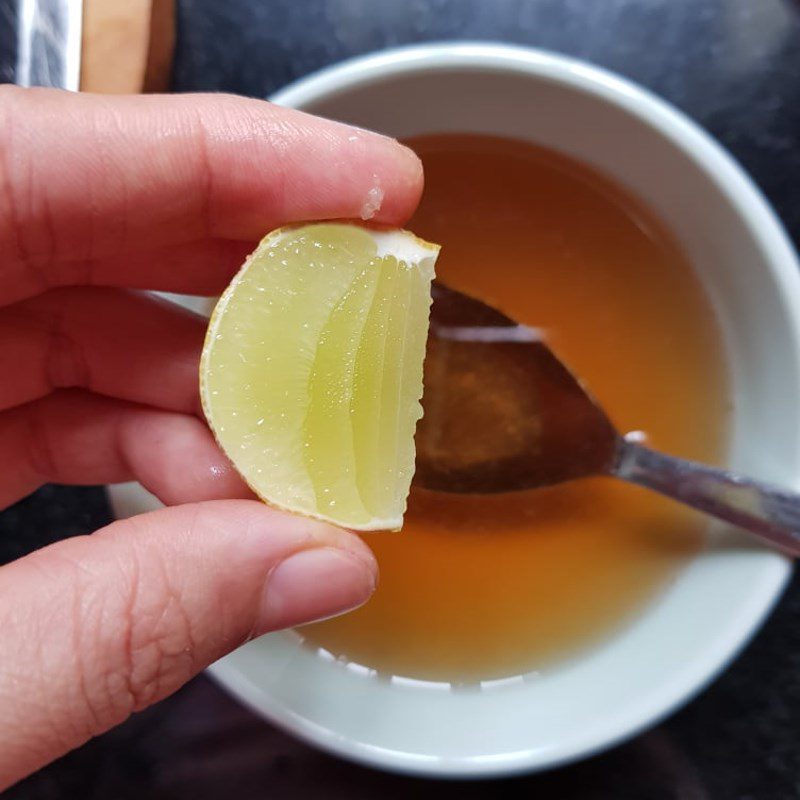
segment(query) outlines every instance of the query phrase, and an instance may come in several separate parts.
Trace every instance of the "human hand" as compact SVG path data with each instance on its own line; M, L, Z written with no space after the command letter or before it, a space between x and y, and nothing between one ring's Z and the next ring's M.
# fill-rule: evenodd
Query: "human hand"
M92 535L62 541L0 568L0 784L2 788L177 689L198 671L255 635L343 612L364 602L374 589L377 571L373 556L357 536L324 524L285 515L255 501L214 442L198 408L197 371L205 321L134 289L213 295L221 290L260 236L280 223L309 219L359 217L383 193L376 221L400 224L412 213L421 192L422 167L411 151L386 138L252 100L224 96L104 97L0 87L0 428L0 509L48 482L90 484L138 480L170 508L111 524Z

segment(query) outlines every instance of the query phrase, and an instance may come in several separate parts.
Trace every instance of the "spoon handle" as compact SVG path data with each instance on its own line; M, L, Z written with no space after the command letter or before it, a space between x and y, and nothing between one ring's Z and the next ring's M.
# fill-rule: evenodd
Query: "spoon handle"
M620 438L617 460L610 473L627 481L653 490L710 515L726 521L757 535L793 556L800 556L800 493L761 483L739 475L654 451L630 439Z

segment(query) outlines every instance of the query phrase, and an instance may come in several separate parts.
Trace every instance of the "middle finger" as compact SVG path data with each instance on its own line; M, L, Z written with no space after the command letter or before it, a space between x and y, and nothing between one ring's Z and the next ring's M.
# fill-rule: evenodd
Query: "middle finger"
M112 289L83 287L53 290L30 300L0 309L0 373L7 377L0 384L0 410L27 403L60 388L80 387L97 393L152 406L188 413L198 413L198 365L206 324L203 318L164 300L140 292Z

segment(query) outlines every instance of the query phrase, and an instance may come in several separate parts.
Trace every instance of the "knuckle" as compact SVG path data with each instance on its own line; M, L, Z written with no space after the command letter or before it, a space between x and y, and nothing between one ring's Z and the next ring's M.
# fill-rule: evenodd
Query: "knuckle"
M56 547L41 551L29 559L26 566L35 572L30 582L59 588L47 592L47 603L51 610L40 617L32 626L38 672L55 686L61 708L52 717L51 737L61 742L66 749L99 733L125 718L131 711L122 708L118 698L109 696L105 691L102 670L103 656L101 646L105 621L105 599L96 589L96 578L81 562L79 549L86 537L77 537Z
M74 387L84 387L92 390L92 377L88 361L78 339L71 334L73 317L71 299L79 297L72 288L53 290L52 297L58 300L58 304L52 304L45 321L48 332L48 344L46 356L45 368L48 384L54 389ZM97 299L102 301L102 296Z
M162 698L183 684L196 671L193 626L180 592L171 582L168 571L159 557L149 554L145 563L137 563L136 576L132 582L123 624L126 635L121 673L116 681L124 683L134 710L143 708Z
M54 233L53 220L43 187L38 183L34 160L31 155L30 142L30 113L36 109L35 90L6 85L0 87L0 243L12 261L11 267L24 268L33 290L41 291L52 285L46 268L52 260L54 248Z
M153 703L180 687L196 671L193 629L180 594L172 584L164 565L150 552L144 558L133 545L116 552L114 559L101 563L92 573L82 566L80 556L73 558L61 551L57 557L58 564L49 564L47 570L72 571L69 596L62 599L68 618L65 627L68 651L73 653L74 672L71 679L75 695L75 713L70 715L77 730L69 732L66 738L94 736L120 723L133 713Z

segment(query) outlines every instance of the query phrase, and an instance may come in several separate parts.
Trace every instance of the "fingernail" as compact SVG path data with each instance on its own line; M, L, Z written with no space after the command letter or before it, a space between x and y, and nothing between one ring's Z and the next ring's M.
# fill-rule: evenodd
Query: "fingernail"
M409 177L415 181L422 180L423 174L423 165L421 160L414 150L407 146L395 140L395 143L403 155L408 173Z
M372 595L376 584L374 573L367 560L332 547L315 547L292 554L272 570L264 590L256 634L260 635L269 631L320 620L338 615L361 605Z
M407 179L414 182L421 181L423 176L423 165L421 160L414 150L401 142L395 138L382 134L372 134L380 140L395 164L395 168L399 166Z

